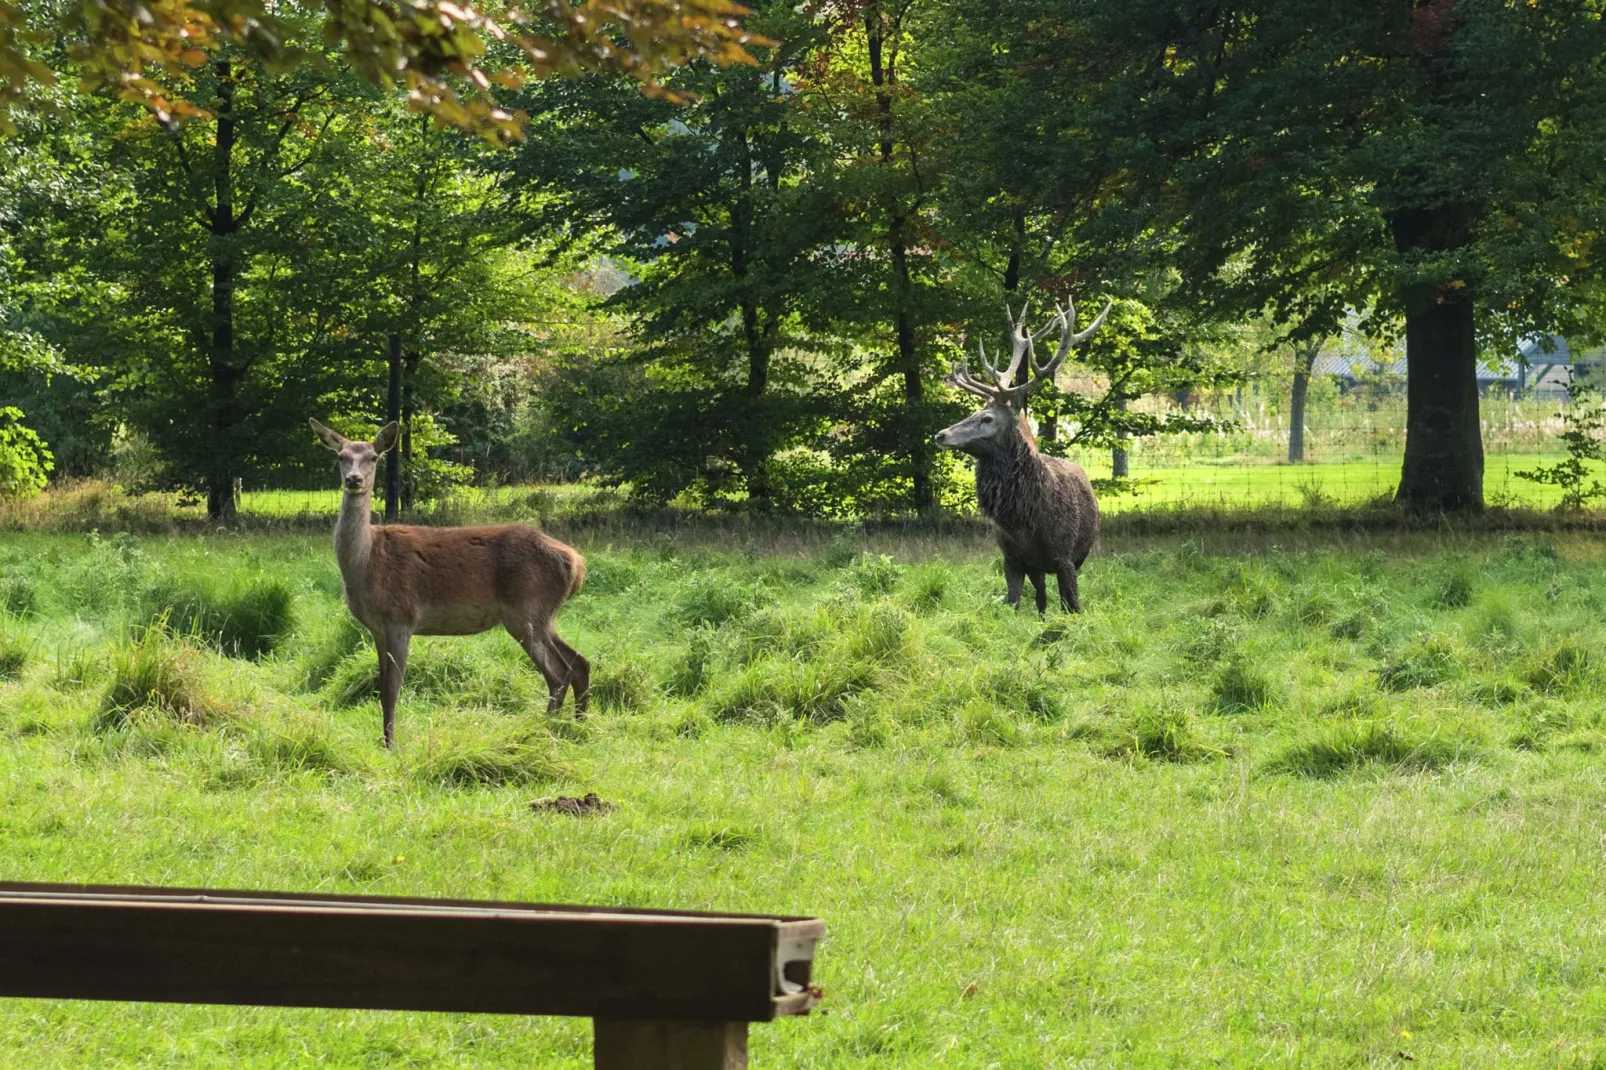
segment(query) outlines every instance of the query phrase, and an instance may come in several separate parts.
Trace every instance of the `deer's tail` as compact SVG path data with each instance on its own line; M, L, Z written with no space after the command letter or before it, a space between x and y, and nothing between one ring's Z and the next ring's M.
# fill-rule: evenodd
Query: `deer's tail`
M586 575L586 563L584 557L578 552L566 546L567 554L568 587L565 597L570 598L578 594L583 587Z

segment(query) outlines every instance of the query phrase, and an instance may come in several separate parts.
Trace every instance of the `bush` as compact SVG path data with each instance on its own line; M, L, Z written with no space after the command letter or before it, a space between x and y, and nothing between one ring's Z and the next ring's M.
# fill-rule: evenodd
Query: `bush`
M170 583L159 585L151 591L145 601L147 622L165 621L169 631L215 646L224 654L235 657L259 658L272 652L290 634L292 627L292 595L288 587L278 581L263 581L231 589L220 590L204 585L189 586Z
M30 497L43 489L48 481L48 474L54 467L53 455L36 433L21 423L24 416L21 410L10 406L0 406L0 499Z

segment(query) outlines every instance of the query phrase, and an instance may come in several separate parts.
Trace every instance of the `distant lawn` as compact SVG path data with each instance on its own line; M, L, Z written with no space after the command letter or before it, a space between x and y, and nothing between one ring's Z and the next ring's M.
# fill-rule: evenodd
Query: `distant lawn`
M541 715L541 683L506 635L418 640L399 716L398 752L381 751L370 654L342 608L325 535L134 537L0 535L0 874L10 879L137 882L818 913L830 927L817 964L828 1013L754 1028L755 1066L817 1068L1304 1064L1571 1067L1606 1054L1606 882L1599 839L1606 816L1606 552L1593 537L1292 536L1265 553L1228 538L1108 545L1085 569L1085 617L1007 612L994 554L982 538L885 540L886 559L843 539L805 551L766 541L719 553L658 537L586 546L592 575L559 627L595 663L597 711L585 724ZM0 1064L32 1067L589 1066L588 1026L577 1020L3 1000L0 1004ZM597 819L531 814L532 798L591 791L619 806Z

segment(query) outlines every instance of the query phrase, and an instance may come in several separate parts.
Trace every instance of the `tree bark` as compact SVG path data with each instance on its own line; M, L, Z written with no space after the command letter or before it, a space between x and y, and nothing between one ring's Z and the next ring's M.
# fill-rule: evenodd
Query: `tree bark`
M1119 479L1129 478L1129 456L1126 441L1123 440L1112 448L1112 478ZM1119 411L1126 411L1129 402L1125 397L1121 397L1114 405Z
M1471 300L1456 293L1406 311L1407 387L1407 429L1404 461L1396 501L1415 510L1452 511L1482 508L1484 467L1476 376L1476 351Z
M401 420L401 441L399 449L402 470L401 489L401 507L403 512L410 512L413 507L416 491L417 478L415 473L411 426L414 410L414 377L421 360L421 354L415 350L408 353L403 366Z
M1288 459L1291 464L1304 461L1304 435L1308 389L1311 374L1320 346L1319 341L1313 340L1295 355L1295 367L1291 393Z
M1483 507L1483 460L1476 368L1473 293L1463 280L1448 280L1440 284L1411 287L1400 295L1406 322L1407 390L1407 422L1405 452L1396 501L1412 510L1449 512ZM1431 209L1397 210L1390 222L1397 249L1405 256L1420 250L1437 252L1465 245L1468 211L1454 204Z
M213 157L214 206L210 220L211 241L209 247L212 294L209 402L212 437L211 454L206 466L207 513L209 521L227 523L234 519L233 477L238 447L236 404L239 370L236 360L233 312L237 280L235 236L240 226L234 209L233 156L236 133L234 110L234 83L230 59L217 59L214 69L218 79L217 126Z
M888 217L887 238L891 265L894 317L895 367L899 370L904 384L903 450L909 461L912 486L912 506L917 513L929 512L935 501L932 476L932 443L924 425L924 388L912 302L912 279L908 261L908 208L892 184L894 176L887 174L885 195ZM892 89L896 81L896 68L886 55L884 16L880 0L872 0L864 9L871 81L876 91L878 146L882 166L891 173L895 157L894 119L892 109Z
M387 421L400 424L402 404L402 347L400 333L392 332L389 337L388 363ZM387 523L397 520L400 501L401 477L401 456L394 446L386 456L384 517Z

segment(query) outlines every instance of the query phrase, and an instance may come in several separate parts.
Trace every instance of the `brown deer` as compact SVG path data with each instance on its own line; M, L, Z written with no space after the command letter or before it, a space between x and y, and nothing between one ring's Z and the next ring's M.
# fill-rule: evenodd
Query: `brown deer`
M395 708L413 635L463 635L480 633L500 624L519 642L546 680L550 695L548 713L556 712L572 684L577 717L586 714L589 698L589 662L555 634L553 620L565 600L580 591L586 574L584 558L572 548L534 528L520 525L441 528L395 525L375 526L371 520L371 498L378 459L397 444L398 424L390 422L371 443L347 439L313 419L309 422L325 446L337 453L344 496L333 537L349 611L371 632L378 653L384 746L393 745Z
M937 445L975 456L978 507L995 525L997 542L1003 553L1007 586L1006 601L1018 610L1024 578L1031 577L1039 613L1047 611L1046 572L1057 576L1062 609L1079 613L1078 574L1098 534L1099 516L1094 490L1084 470L1074 462L1041 454L1025 412L1027 397L1050 381L1071 350L1086 341L1102 325L1112 306L1107 306L1086 330L1074 332L1074 306L1056 310L1055 318L1034 334L1025 329L1026 308L1017 320L1005 304L1013 355L1003 371L988 359L984 346L977 345L987 377L976 377L963 355L946 381L987 401L981 410L935 435ZM1057 353L1044 365L1037 364L1034 344L1056 326L1061 330ZM1024 365L1028 377L1016 382Z

